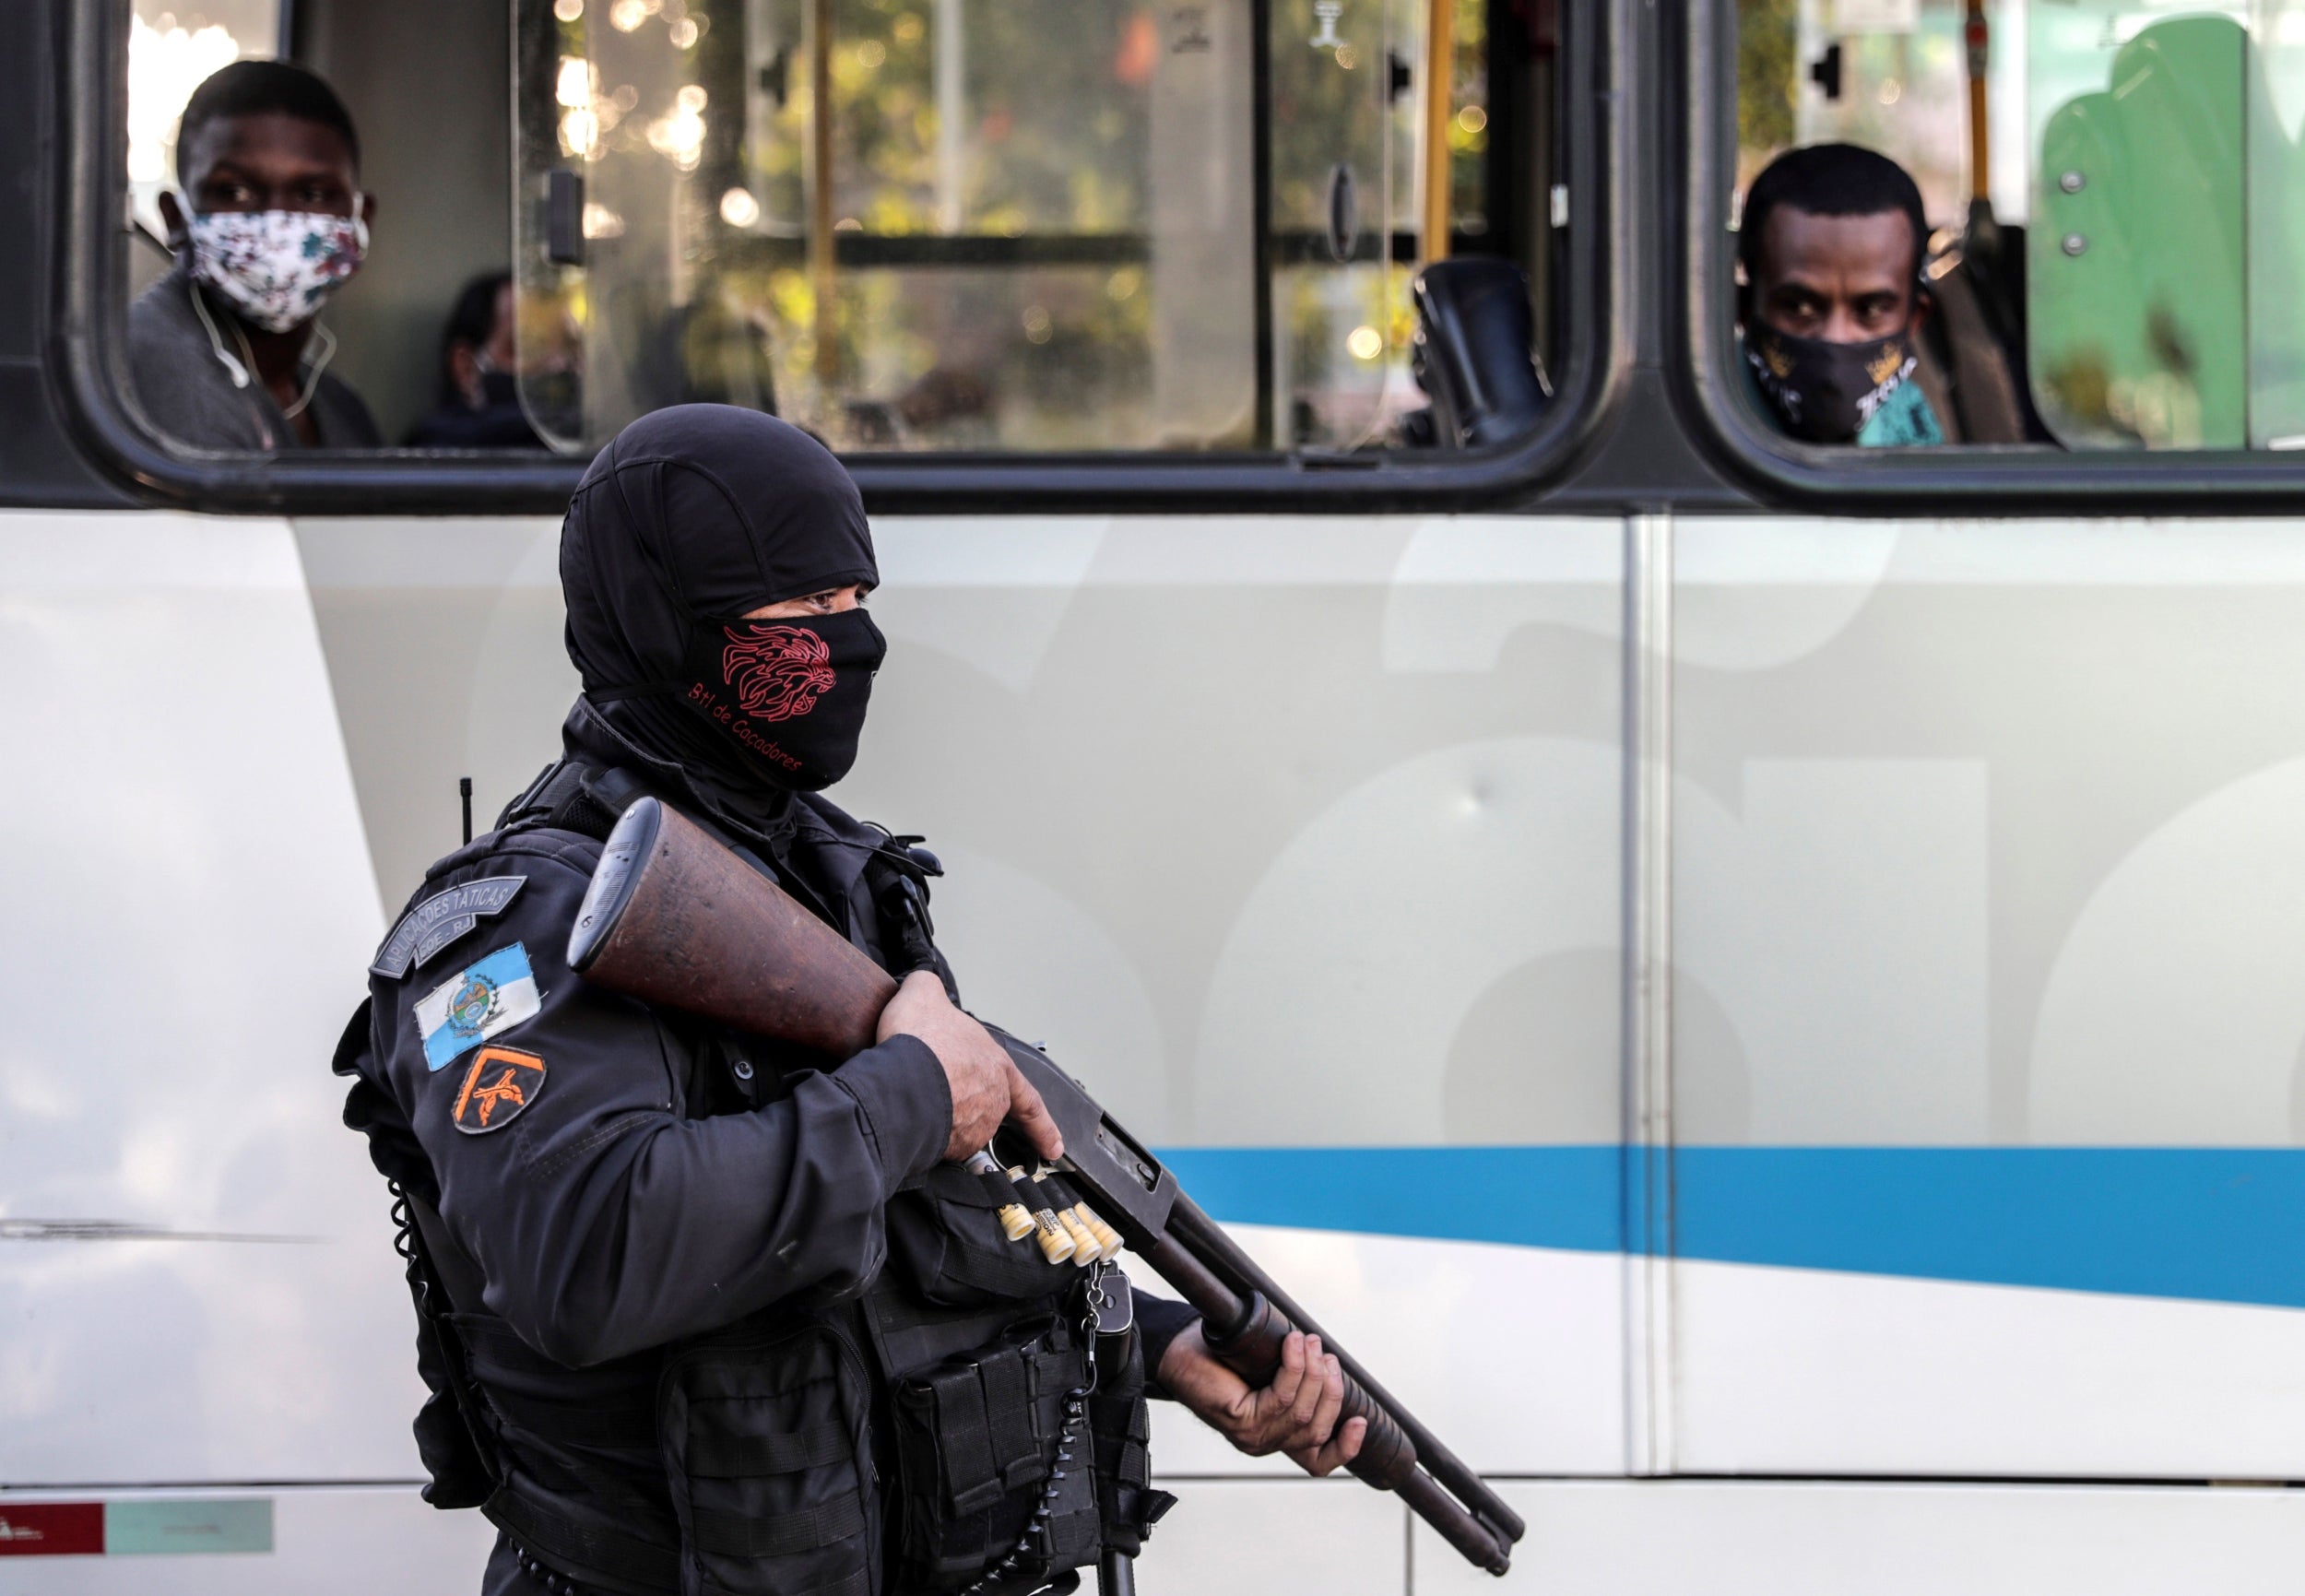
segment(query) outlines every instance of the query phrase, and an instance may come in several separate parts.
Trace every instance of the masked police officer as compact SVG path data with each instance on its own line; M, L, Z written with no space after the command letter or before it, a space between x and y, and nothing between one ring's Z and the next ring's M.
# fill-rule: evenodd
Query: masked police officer
M1206 1353L1190 1310L1011 1249L951 1163L984 1147L1004 1118L1045 1157L1061 1148L1038 1098L980 1024L959 1009L926 911L933 856L845 813L818 794L851 768L884 641L861 605L879 577L860 499L839 463L803 432L754 411L690 405L635 421L593 463L570 504L561 549L569 650L585 689L563 728L565 751L482 837L436 863L382 947L336 1067L355 1079L346 1114L396 1190L430 1400L416 1426L435 1506L480 1506L501 1530L484 1590L869 1596L890 1590L1034 1589L1094 1559L1098 1543L1131 1552L1167 1500L1148 1485L1142 1396L1146 1373L1250 1453L1283 1450L1318 1474L1351 1460L1363 1425L1336 1424L1342 1377L1317 1342L1294 1337L1271 1386L1252 1390ZM617 816L644 794L680 807L902 981L871 1048L838 1063L590 987L562 960L584 890Z

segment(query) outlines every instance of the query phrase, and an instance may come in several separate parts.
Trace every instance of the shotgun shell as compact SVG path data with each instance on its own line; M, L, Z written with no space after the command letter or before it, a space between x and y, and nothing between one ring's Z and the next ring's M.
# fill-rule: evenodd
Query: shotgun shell
M1083 1225L1102 1244L1105 1257L1108 1261L1117 1257L1124 1247L1124 1239L1083 1201L1073 1211Z
M1070 1210L1056 1211L1056 1218L1075 1244L1071 1261L1077 1266L1084 1268L1103 1256L1105 1250L1102 1245Z
M1020 1195L1027 1195L1032 1207L1032 1217L1038 1233L1037 1243L1049 1264L1060 1264L1071 1259L1076 1247L1070 1235L1059 1224L1044 1198L1027 1187L1028 1178L1021 1168L1012 1166L1008 1172L1011 1182L1020 1187Z
M996 1216L1008 1240L1014 1242L1031 1235L1035 1228L1032 1216L1025 1207L1015 1200L1016 1194L1011 1184L987 1152L980 1151L966 1160L965 1167L981 1178L997 1203Z
M1096 1260L1105 1250L1101 1242L1079 1220L1072 1211L1076 1205L1070 1190L1061 1180L1051 1178L1051 1171L1043 1166L1031 1178L1043 1193L1041 1203L1050 1209L1076 1244L1072 1262L1083 1267Z

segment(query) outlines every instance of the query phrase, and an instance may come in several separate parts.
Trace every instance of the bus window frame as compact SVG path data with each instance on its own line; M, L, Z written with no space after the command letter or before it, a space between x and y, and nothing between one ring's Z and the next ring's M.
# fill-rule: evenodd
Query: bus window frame
M1677 12L1679 47L1665 52L1663 100L1680 124L1669 136L1682 155L1680 190L1665 195L1667 265L1684 287L1679 314L1667 314L1673 372L1687 426L1735 479L1768 503L1818 513L1877 515L1942 513L1996 516L2018 511L2102 514L2254 512L2305 506L2305 456L2253 450L2069 451L2051 445L1956 445L1906 449L1865 449L1807 444L1778 433L1737 377L1732 297L1734 237L1728 225L1736 169L1736 13L1734 0L1668 0Z
M1578 136L1576 111L1614 109L1602 75L1605 43L1597 14L1587 26L1564 26L1557 131L1569 188L1569 221L1560 296L1565 334L1552 408L1527 438L1488 449L1351 455L1316 452L863 455L843 457L874 514L1192 510L1466 510L1529 502L1569 476L1614 408L1625 356L1614 327L1622 310L1606 263L1625 257L1623 194L1603 193L1604 146L1614 135L1595 114ZM313 514L558 514L589 464L585 456L446 455L413 451L295 452L266 457L195 455L161 438L129 400L125 371L125 312L113 285L123 281L127 15L124 0L59 0L61 53L71 100L53 168L64 224L56 230L51 375L67 418L94 458L131 491L149 502L206 511Z

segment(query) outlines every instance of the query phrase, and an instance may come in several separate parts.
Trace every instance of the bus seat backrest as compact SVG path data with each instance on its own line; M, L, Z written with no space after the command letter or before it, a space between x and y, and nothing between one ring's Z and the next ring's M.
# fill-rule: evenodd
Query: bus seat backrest
M1942 384L1953 413L1938 418L1947 428L1948 441L1979 444L2009 444L2031 442L2016 374L2017 361L1994 327L1964 261L1935 278L1930 286L1936 310L1921 342L1924 366L1923 390ZM1928 379L1932 366L1937 374L1936 385Z
M2200 15L2157 21L2122 45L2109 64L2106 88L2067 100L2048 115L2041 136L2027 271L2030 376L2041 415L2062 443L2096 447L2238 447L2246 443L2245 29L2229 18Z
M1530 432L1549 404L1550 391L1533 349L1533 325L1526 278L1517 266L1502 259L1470 257L1433 263L1421 269L1412 285L1418 323L1413 348L1413 371L1432 402L1436 443L1443 447L1472 447L1507 441Z

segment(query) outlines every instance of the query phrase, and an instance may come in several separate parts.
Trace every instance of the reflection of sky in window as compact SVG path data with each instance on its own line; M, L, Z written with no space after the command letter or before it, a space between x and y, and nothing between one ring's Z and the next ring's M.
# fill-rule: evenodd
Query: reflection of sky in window
M278 0L211 0L195 6L177 6L156 0L136 0L130 28L128 56L127 172L133 217L156 232L160 229L156 196L174 184L174 141L181 111L200 81L242 55L270 56L278 30Z

